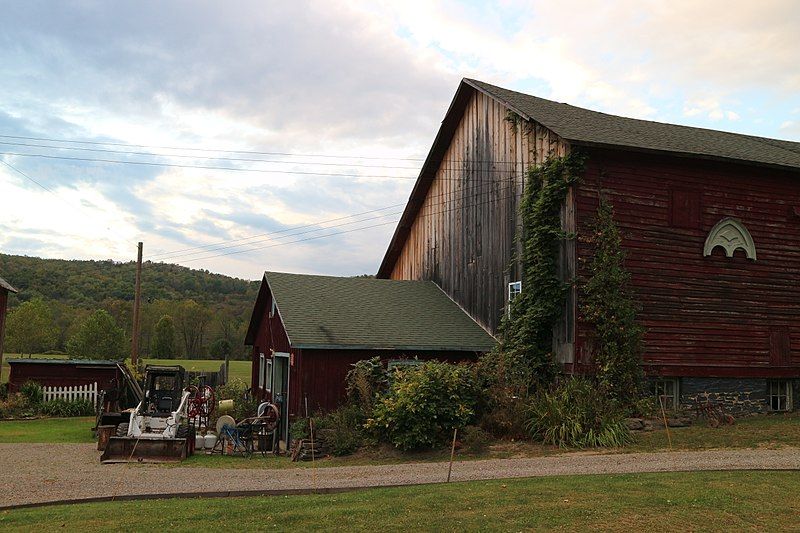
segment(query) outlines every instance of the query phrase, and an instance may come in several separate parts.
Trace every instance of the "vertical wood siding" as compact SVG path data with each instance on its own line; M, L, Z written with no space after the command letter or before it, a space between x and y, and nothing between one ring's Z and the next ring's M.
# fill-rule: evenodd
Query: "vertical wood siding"
M515 235L520 224L519 207L525 169L543 162L550 154L561 156L567 153L568 147L559 137L540 125L520 121L517 125L508 119L508 108L476 90L469 102L391 273L391 279L421 279L434 281L479 323L492 333L496 333L506 304L507 283L521 278L520 266L514 261L516 246Z
M650 372L668 375L747 376L800 376L800 215L800 175L735 164L596 150L589 155L587 173L577 192L578 231L585 232L596 211L599 189L612 202L627 254L627 263L642 310L639 318L647 329L645 361ZM710 258L702 255L707 233L724 217L737 217L746 227L754 238L758 261L747 260L740 250L730 259L718 248ZM579 323L579 363L588 364L591 348L585 325ZM591 252L583 242L578 244L578 256L589 259Z

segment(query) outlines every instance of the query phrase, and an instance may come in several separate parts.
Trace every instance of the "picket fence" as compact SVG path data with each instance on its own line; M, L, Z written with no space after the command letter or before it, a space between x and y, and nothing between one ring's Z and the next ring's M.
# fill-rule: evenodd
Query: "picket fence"
M98 384L96 382L88 385L56 387L43 387L44 402L59 399L70 401L77 400L90 400L94 406L97 402L98 394Z

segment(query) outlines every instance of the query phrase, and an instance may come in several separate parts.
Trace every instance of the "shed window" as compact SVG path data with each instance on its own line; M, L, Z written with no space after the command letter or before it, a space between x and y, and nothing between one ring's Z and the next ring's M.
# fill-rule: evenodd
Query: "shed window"
M421 365L423 362L417 359L399 359L388 361L387 365L387 369L391 371L392 370Z
M770 409L773 411L786 411L791 410L791 383L787 380L773 380L768 382L768 386Z
M514 299L522 292L522 281L516 281L508 283L507 305L506 309L508 314L510 315L511 309L511 304Z
M276 306L276 302L274 298L272 299L271 300L271 306L269 314L269 318L273 318L275 316Z
M653 382L653 392L658 403L659 409L662 404L664 409L673 411L678 409L679 404L678 385L678 379L661 379Z
M264 367L264 388L267 392L271 392L272 388L273 374L272 369L273 371L273 361L271 358L266 360L266 363Z
M258 372L259 372L258 379L258 388L263 390L265 385L264 380L265 376L264 375L265 365L266 367L265 361L265 357L264 353L259 353L259 363Z

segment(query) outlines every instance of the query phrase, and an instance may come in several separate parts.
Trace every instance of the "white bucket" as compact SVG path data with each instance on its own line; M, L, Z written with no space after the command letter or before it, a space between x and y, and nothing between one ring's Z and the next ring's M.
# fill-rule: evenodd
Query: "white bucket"
M195 437L195 449L198 450L202 450L204 447L205 440L203 436L204 435L197 434Z
M207 433L204 438L204 448L209 450L213 449L215 444L216 444L217 438L216 434L211 433Z

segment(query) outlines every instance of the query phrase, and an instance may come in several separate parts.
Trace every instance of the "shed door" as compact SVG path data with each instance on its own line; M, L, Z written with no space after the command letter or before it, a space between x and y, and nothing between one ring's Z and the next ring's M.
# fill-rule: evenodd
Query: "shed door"
M273 402L279 405L281 421L279 425L277 438L280 445L284 450L288 451L288 446L289 422L288 418L289 392L289 375L290 359L288 353L275 352L273 359L273 377L272 375Z

